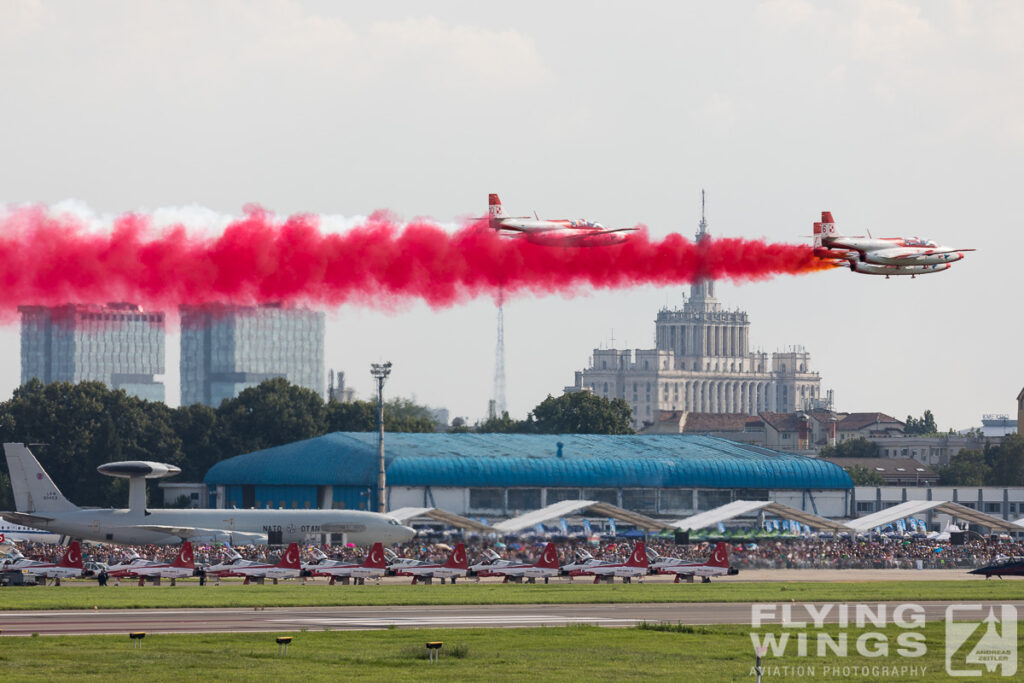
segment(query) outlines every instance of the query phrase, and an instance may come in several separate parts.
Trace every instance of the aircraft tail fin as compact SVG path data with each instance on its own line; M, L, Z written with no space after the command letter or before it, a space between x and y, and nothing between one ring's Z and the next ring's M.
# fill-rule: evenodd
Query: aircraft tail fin
M443 566L447 568L464 569L468 569L468 563L467 556L464 544L459 542L452 551L446 562Z
M79 509L65 498L35 457L23 443L5 443L4 448L17 511L30 513L35 512L59 512Z
M728 544L724 542L718 542L706 564L710 566L719 567L729 567L728 556Z
M488 214L492 227L496 221L506 217L498 194L492 192L489 196L489 201Z
M632 553L626 563L626 566L633 567L648 567L649 565L648 558L646 554L645 543L641 541L638 541Z
M276 566L278 568L293 569L297 570L300 569L298 543L292 542L287 548L287 549Z
M823 211L821 215L821 228L820 233L822 238L837 237L841 235L835 225L834 219L830 211Z
M79 541L72 541L68 546L65 552L57 566L65 568L83 569L83 563Z
M554 543L549 542L545 547L540 557L537 561L534 566L538 568L553 569L558 569L560 565L559 564L557 551Z
M184 541L171 567L182 568L194 569L194 559L191 541Z
M823 246L822 239L822 222L814 222L813 245L814 248L820 248Z
M386 562L382 543L376 542L372 547L367 557L364 561L361 566L365 568L382 569L386 569Z

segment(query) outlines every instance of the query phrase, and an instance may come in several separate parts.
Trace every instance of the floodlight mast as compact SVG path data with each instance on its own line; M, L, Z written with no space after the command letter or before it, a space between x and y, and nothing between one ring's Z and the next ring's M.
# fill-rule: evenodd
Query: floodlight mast
M377 512L386 513L386 484L385 457L383 441L384 428L383 417L383 388L384 382L391 372L392 363L389 361L382 364L377 363L371 364L371 374L377 382L378 404L378 462L379 466L377 488Z

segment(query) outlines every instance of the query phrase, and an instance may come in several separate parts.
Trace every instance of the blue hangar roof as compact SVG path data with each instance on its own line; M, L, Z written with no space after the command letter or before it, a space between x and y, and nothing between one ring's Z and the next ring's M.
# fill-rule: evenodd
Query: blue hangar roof
M530 435L460 433L440 434L387 433L384 438L388 486L444 486L503 487L514 486L771 488L780 489L848 489L854 486L844 469L824 461L707 436L679 435ZM372 432L339 432L222 460L211 468L203 480L208 484L375 486L377 469L377 434Z

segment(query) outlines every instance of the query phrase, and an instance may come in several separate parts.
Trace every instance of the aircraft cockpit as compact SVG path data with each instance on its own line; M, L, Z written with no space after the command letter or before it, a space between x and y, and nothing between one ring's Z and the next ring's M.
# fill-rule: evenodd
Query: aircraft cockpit
M912 247L917 247L934 248L938 245L934 241L928 240L923 240L917 237L913 237L904 239L905 246Z

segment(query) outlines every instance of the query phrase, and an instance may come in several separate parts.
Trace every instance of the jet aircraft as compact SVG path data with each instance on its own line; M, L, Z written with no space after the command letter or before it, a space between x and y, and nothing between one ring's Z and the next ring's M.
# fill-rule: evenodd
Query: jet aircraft
M314 576L330 576L330 586L335 584L337 578L341 578L344 584L351 578L355 578L360 585L368 578L379 578L384 576L387 566L382 543L375 543L364 561L359 564L349 564L337 562L327 565L311 565L310 569Z
M505 214L499 196L492 193L489 197L489 226L499 234L510 238L523 239L531 243L543 246L568 247L598 247L615 245L625 243L636 228L618 228L610 229L598 223L583 219L540 219L536 216L514 217Z
M602 581L609 582L613 581L616 576L623 578L623 583L630 583L633 577L640 578L646 575L649 570L649 562L644 542L638 541L626 563L615 563L595 565L585 569L581 573L595 575L594 583L596 584Z
M504 583L512 582L521 583L524 578L528 579L529 583L535 583L536 578L544 578L546 583L547 579L560 573L557 550L554 543L548 542L539 558L533 564L516 564L512 563L493 566L487 570L489 575L498 576L504 576Z
M405 567L394 573L398 575L409 575L413 577L412 584L423 583L430 584L433 578L439 578L443 581L449 577L454 584L457 577L467 576L468 568L467 556L464 544L460 542L454 548L444 564L429 564L425 563Z
M1018 557L1008 559L996 562L987 566L975 569L969 572L970 574L983 575L987 579L997 575L1001 579L1005 576L1024 576L1024 558Z
M308 534L346 534L346 541L365 546L378 541L388 544L409 541L416 531L383 514L358 510L284 509L150 509L145 506L145 477L165 476L171 468L160 463L129 461L100 465L101 472L131 478L128 509L93 509L77 507L66 499L27 447L20 443L5 443L4 446L17 512L0 512L8 521L85 540L131 544L178 544L185 540L196 542L267 543L269 533L279 534L281 543L304 540ZM133 494L137 486L141 488L141 494Z
M145 580L149 579L155 583L161 578L170 578L173 586L176 578L186 578L194 575L195 569L192 547L190 541L184 541L174 561L170 563L157 563L136 567L130 570L129 575L139 577L139 586L143 585Z
M661 574L675 574L675 582L678 583L682 577L687 583L692 583L695 576L701 577L704 583L710 582L712 576L732 575L739 574L738 569L731 568L728 561L728 544L724 542L718 542L707 562L692 562L676 558L660 558L649 567Z
M56 563L32 560L19 556L3 565L2 569L6 571L12 570L19 571L32 576L57 579L64 578L77 578L83 576L84 568L79 541L72 541L66 549L60 561Z
M245 577L243 584L248 585L251 579L256 579L260 582L269 577L276 583L278 579L299 577L301 569L299 559L300 554L298 544L294 542L288 546L277 564L260 563L237 567L231 571L232 575Z
M949 269L952 263L965 257L963 252L976 250L972 248L953 248L918 238L879 238L843 235L837 229L831 212L823 210L820 222L814 222L814 255L821 260L839 266L847 266L855 272L863 274L883 275L887 278L893 275L909 275L913 278L918 275L938 272Z

